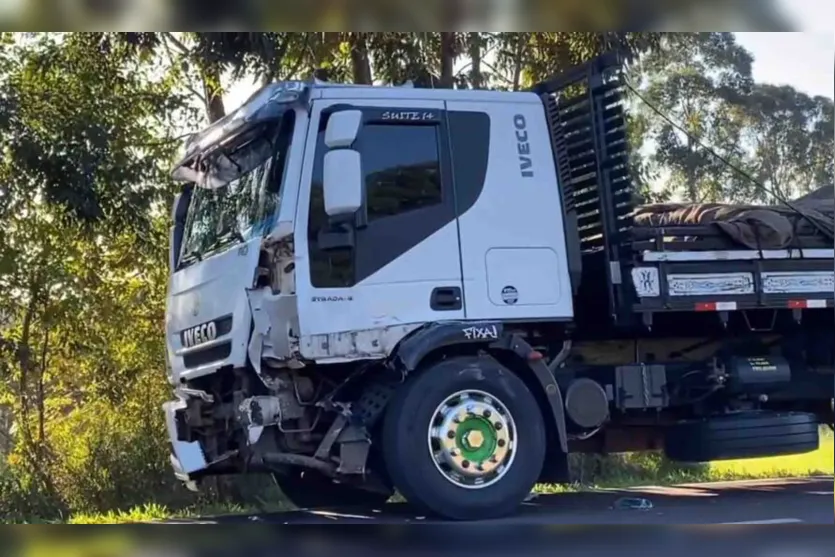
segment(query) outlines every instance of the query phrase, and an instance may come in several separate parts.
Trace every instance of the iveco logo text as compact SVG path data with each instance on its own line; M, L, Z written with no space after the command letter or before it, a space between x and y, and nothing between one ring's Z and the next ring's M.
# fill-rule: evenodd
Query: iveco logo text
M217 338L217 327L215 322L209 322L184 330L181 335L182 343L184 348L188 348L211 341Z
M517 144L517 148L519 159L520 170L522 176L528 178L534 176L532 160L530 154L530 145L528 139L527 124L524 116L520 114L516 114L513 119Z

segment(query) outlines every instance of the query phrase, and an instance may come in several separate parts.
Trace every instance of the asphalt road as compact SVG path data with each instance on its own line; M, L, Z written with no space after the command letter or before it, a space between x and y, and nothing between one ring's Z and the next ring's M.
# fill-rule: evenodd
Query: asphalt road
M833 477L819 478L728 482L683 485L674 487L652 487L540 496L525 504L516 515L498 520L486 521L471 524L494 526L513 525L625 525L629 524L654 525L758 524L769 525L792 524L834 524ZM441 522L418 515L405 504L390 504L376 510L350 509L326 509L246 516L223 516L189 520L179 520L174 523L208 524L255 523L290 524L404 524L410 523L437 524Z

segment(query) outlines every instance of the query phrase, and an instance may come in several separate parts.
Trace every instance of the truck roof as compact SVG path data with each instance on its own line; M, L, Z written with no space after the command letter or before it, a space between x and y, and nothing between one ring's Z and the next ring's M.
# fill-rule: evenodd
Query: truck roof
M311 99L337 99L348 98L385 99L394 98L405 100L435 100L442 101L446 100L480 102L508 102L537 103L541 102L537 94L530 92L514 92L489 90L416 88L411 86L363 85L322 82L317 80L311 88Z
M194 181L195 176L187 167L189 163L209 148L247 125L274 118L295 102L307 102L318 99L379 99L382 103L388 99L400 101L423 100L479 102L541 103L536 93L481 90L416 88L409 84L398 86L345 84L326 82L314 79L306 81L287 81L271 83L255 92L236 110L192 136L185 144L184 153L172 171L173 177L178 180Z

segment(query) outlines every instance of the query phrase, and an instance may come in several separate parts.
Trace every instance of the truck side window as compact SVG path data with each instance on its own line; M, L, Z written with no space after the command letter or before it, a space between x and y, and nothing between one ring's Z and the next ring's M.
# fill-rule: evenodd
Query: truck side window
M415 245L455 217L451 192L443 193L444 184L441 157L445 145L440 139L443 128L436 124L409 124L369 122L362 127L354 147L360 152L366 191L367 225L356 229L356 243L355 248L323 250L319 248L319 233L329 222L324 210L322 186L324 153L328 151L324 143L324 130L319 132L313 168L308 221L308 249L312 286L319 288L350 287Z
M359 148L361 155L365 178L369 222L442 203L442 195L438 143L438 127L434 125L413 125L374 124L363 127Z

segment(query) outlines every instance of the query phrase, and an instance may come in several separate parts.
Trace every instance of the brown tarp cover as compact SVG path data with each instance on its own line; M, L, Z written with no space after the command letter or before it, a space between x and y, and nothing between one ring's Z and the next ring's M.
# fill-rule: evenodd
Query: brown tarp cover
M827 230L832 230L835 219L835 187L825 186L791 202L792 206L801 211L803 215L785 205L753 205L702 203L670 203L642 205L635 211L635 225L640 227L715 226L737 243L750 249L780 249L799 246L794 242L796 235L814 235L818 229L810 220L814 221Z

